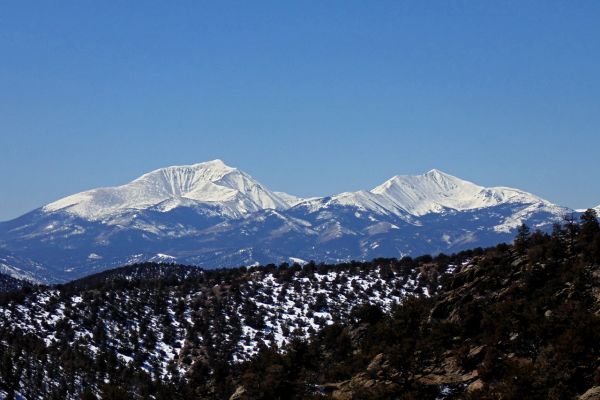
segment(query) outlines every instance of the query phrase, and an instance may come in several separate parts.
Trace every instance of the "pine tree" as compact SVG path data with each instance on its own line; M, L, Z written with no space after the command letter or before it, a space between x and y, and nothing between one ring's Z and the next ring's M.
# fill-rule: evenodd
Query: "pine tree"
M524 222L518 229L516 237L514 241L514 247L518 254L525 254L529 246L531 236L529 228Z
M591 262L600 262L600 225L598 221L596 211L592 209L588 209L580 216L581 224L578 240L578 247L580 250L584 259Z
M13 356L10 352L6 351L3 355L0 365L0 381L3 381L6 386L11 390L15 388L17 383L16 378L14 373Z
M595 210L591 209L587 209L580 217L581 222L580 235L580 241L587 243L592 242L596 234L600 232L600 224L598 223L597 214Z
M575 244L577 237L579 233L579 226L576 221L573 213L569 214L566 214L563 218L565 222L565 227L567 243L567 251L569 255L573 255L575 251Z

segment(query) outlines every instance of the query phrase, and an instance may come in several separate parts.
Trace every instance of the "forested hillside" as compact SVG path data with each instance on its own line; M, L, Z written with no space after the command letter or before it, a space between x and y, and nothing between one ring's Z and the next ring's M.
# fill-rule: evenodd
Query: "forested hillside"
M5 274L0 273L0 293L3 293L18 290L26 286L32 286L26 281L17 279Z
M223 398L230 390L232 371L239 371L239 363L248 360L264 348L284 347L295 338L306 338L326 326L346 319L355 305L375 304L387 311L408 296L424 297L436 291L447 266L427 265L428 257L415 260L379 260L369 263L353 263L338 265L288 265L202 271L194 267L164 264L140 264L109 271L60 286L42 287L5 294L0 307L0 349L4 355L0 375L4 392L16 391L31 399L44 392L59 398L77 398L82 392L98 394L125 390L143 397L164 391L169 399L173 387L193 387L193 396Z
M450 256L375 260L371 262L334 265L284 265L209 271L167 264L140 264L115 270L60 286L29 288L3 295L0 307L0 389L9 397L18 394L32 399L44 394L45 398L268 399L454 399L568 399L600 391L600 229L595 213L590 210L577 221L568 219L548 234L521 227L514 244L469 251Z

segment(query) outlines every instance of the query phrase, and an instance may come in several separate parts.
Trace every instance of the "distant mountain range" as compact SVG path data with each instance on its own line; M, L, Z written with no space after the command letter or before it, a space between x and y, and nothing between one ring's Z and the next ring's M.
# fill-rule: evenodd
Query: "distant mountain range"
M0 272L34 281L51 283L67 281L110 268L142 261L176 262L209 268L313 260L320 262L335 262L410 255L445 253L512 240L516 228L523 222L536 229L547 229L574 210L559 206L524 191L503 187L485 188L434 169L419 176L395 176L370 191L347 192L328 197L305 199L284 193L271 191L245 172L215 160L187 166L176 166L158 169L122 186L95 189L63 198L10 221L0 223Z

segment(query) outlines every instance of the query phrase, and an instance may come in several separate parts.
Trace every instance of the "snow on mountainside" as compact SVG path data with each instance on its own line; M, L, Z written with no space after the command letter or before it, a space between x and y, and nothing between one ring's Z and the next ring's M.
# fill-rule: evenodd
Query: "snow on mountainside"
M488 246L513 240L515 228L524 222L536 229L549 229L570 210L520 190L500 187L486 188L436 170L417 176L396 176L369 191L348 192L328 197L304 199L280 192L271 191L247 174L218 160L198 164L158 169L122 186L94 189L61 199L11 221L0 223L0 260L5 270L15 276L25 274L32 280L47 282L61 282L130 263L154 260L183 263L207 268L284 262L294 258L327 262L337 262L409 255L449 253L477 246Z
M162 168L146 174L123 186L95 189L66 197L42 207L45 212L65 211L85 219L94 220L117 214L121 211L153 209L164 212L183 206L190 207L200 204L220 204L223 213L230 217L239 217L259 210L272 209L283 210L299 205L314 211L329 206L350 206L380 214L385 214L422 216L429 213L437 213L447 209L462 211L509 203L552 204L536 196L519 190L501 187L485 188L434 169L422 175L414 176L398 175L369 191L346 192L332 197L304 199L286 193L270 191L247 174L235 168L229 167L219 159L193 165Z
M219 159L207 162L186 166L176 166L159 169L146 174L127 184L116 187L94 189L67 197L47 205L42 209L47 212L65 211L90 220L99 219L123 210L140 210L156 206L163 211L168 211L181 205L191 205L195 203L215 203L225 206L226 213L238 217L262 209L283 209L289 206L288 202L292 198L280 196L270 191L247 174L235 168L229 167Z
M386 202L413 215L420 216L432 212L438 212L446 208L460 211L493 206L505 203L549 203L531 194L514 189L501 187L491 188L485 188L434 169L420 176L396 176L370 191L380 196Z
M349 192L327 198L309 200L303 204L313 211L332 205L351 206L381 214L392 213L399 216L409 214L413 216L421 216L431 213L438 213L448 209L462 211L494 206L510 203L541 204L551 206L551 203L531 194L515 189L501 187L491 188L485 188L434 169L422 175L414 176L397 175L370 191Z
M308 200L308 199L303 198L299 197L283 192L282 192L276 191L278 192L273 192L281 199L290 207L296 206L295 205Z
M48 283L47 279L44 278L48 276L43 265L26 258L18 258L11 255L4 254L0 254L0 274L9 276L20 281L32 283Z

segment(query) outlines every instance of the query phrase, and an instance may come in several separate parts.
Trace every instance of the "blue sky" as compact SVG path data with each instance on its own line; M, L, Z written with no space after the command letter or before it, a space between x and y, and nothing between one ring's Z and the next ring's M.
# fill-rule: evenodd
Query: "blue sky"
M519 187L566 206L579 208L600 204L600 2L509 1L495 2L461 1L371 1L175 2L1 1L0 7L0 220L9 219L63 196L94 187L122 184L152 169L219 158L246 171L271 188L303 196L324 195L350 190L369 189L396 174L417 174L435 168L481 184Z

